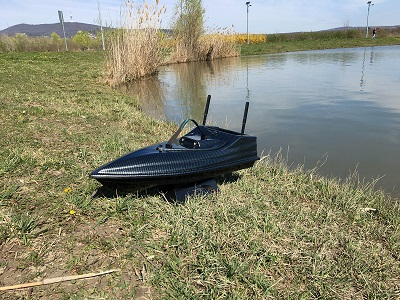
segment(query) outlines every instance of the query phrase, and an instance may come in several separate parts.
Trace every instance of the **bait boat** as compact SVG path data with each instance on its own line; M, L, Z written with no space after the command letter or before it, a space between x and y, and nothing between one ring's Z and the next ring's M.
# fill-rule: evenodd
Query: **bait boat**
M257 137L244 134L249 102L246 103L241 132L237 132L214 126L205 126L211 96L208 95L202 126L192 119L186 119L168 141L152 145L127 154L98 168L91 173L89 177L98 180L102 185L110 188L133 189L139 190L157 186L176 188L199 185L223 174L251 167L259 158L257 154ZM190 121L195 125L193 130L179 138L178 137L184 128Z

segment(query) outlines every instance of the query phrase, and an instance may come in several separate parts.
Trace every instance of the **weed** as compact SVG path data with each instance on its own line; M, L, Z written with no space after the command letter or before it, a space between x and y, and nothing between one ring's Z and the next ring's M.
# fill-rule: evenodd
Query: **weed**
M5 202L3 202L3 200L7 200L11 199L13 195L17 192L20 187L20 185L16 184L12 186L12 187L5 190L0 193L0 206L7 205L7 203Z
M21 239L24 243L25 245L26 243L27 245L29 236L37 226L38 224L38 218L34 216L29 215L28 211L27 213L21 214L15 214L11 216L11 222L13 226L14 235Z

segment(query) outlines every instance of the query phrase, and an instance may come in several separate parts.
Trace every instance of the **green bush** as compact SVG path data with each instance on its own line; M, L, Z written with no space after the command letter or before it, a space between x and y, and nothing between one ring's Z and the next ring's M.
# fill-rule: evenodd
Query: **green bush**
M23 33L19 33L14 36L0 35L0 52L34 52L65 51L65 47L64 40L57 33L53 32L50 37L46 36L36 37L30 37ZM98 33L92 36L87 32L82 31L77 33L73 38L67 38L68 50L72 51L89 50L87 49L101 50L102 46L101 35Z

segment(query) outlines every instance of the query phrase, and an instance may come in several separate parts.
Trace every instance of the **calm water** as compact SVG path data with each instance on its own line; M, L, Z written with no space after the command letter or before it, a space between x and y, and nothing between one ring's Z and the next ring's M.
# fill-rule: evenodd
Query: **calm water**
M127 89L141 100L143 110L158 119L165 119L179 123L188 116L201 121L207 94L212 94L209 116L210 123L240 131L243 110L246 99L250 102L250 106L246 132L257 136L259 151L274 153L282 149L283 155L288 157L290 163L302 163L309 169L325 161L319 172L325 175L344 178L357 169L360 176L368 181L383 176L377 184L398 197L400 190L400 46L315 51L223 59L212 62L200 62L167 66L162 68L157 76L131 85Z

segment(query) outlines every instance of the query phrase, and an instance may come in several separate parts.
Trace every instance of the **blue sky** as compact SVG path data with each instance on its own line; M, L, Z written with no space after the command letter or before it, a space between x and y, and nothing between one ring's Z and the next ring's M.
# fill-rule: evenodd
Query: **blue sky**
M252 0L249 9L249 33L278 33L298 31L315 31L343 26L346 24L350 26L366 26L368 6L366 0ZM73 21L94 24L98 24L98 0L92 0L34 0L0 0L0 30L19 23L35 24L54 23L58 22L58 9L63 11L65 21L69 21L71 15ZM203 0L203 5L206 11L206 25L211 28L216 27L229 27L233 25L236 32L245 33L247 16L245 0ZM400 0L375 0L370 8L369 23L372 26L400 25ZM99 0L100 4L103 23L116 24L119 20L119 14L123 5L123 0ZM167 12L163 19L163 27L168 27L175 6L180 0L160 0L160 4L166 4ZM155 0L148 0L149 5ZM138 0L134 3L139 3L143 0Z

